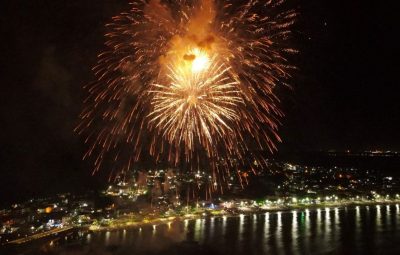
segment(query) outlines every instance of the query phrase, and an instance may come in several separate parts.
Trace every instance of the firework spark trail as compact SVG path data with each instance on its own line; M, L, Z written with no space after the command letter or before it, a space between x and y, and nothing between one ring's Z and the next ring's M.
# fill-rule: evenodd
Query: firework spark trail
M286 85L292 67L285 58L296 51L286 46L296 15L295 11L286 9L284 0L249 0L243 1L223 0L181 0L175 1L133 1L131 10L113 18L113 22L107 25L110 32L106 35L106 51L99 55L98 64L93 68L97 81L87 86L89 95L85 102L86 106L81 115L81 122L76 130L86 136L89 149L84 157L94 157L95 173L104 164L110 163L114 173L127 171L143 160L164 161L177 167L184 161L189 167L186 171L197 171L200 166L213 173L212 183L223 182L235 164L232 160L246 161L245 154L250 150L275 150L275 142L280 141L277 131L282 114L278 107L279 101L275 93L277 86Z
M154 90L149 92L155 95L152 99L153 111L149 114L150 118L149 124L156 123L155 127L160 129L161 135L166 137L170 144L175 144L175 147L179 148L179 144L183 142L188 153L194 149L194 139L198 138L199 142L205 146L208 152L212 152L214 140L223 140L227 132L232 132L232 127L228 124L239 121L239 117L235 109L243 102L238 90L236 88L237 82L228 75L230 69L223 64L219 64L215 57L209 60L211 64L207 68L207 70L200 70L193 72L193 64L188 68L179 63L167 67L167 85L154 84Z

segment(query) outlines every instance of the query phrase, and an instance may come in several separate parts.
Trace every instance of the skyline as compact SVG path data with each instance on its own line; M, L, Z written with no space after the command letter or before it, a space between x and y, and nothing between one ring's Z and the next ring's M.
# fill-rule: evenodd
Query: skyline
M6 36L2 62L4 75L0 77L2 84L8 84L3 88L1 118L3 122L1 135L2 145L0 158L3 163L0 170L7 183L1 190L0 194L6 194L18 186L22 192L30 192L30 186L39 187L48 186L54 188L59 185L67 187L82 180L89 186L105 176L90 177L91 166L80 158L85 149L81 138L73 132L85 95L82 87L94 79L90 68L96 61L96 54L104 49L104 25L113 17L128 7L127 1L93 1L87 0L77 3L66 1L41 1L34 4L27 1L16 1L5 3L1 17ZM396 27L396 12L392 3L371 3L359 0L348 3L334 1L324 2L314 1L291 1L300 14L294 31L296 48L301 52L294 59L294 64L300 68L293 78L293 89L283 90L283 111L286 115L279 130L283 143L278 145L278 152L283 153L336 149L364 150L373 149L400 150L399 127L400 108L396 99L396 60L393 53L397 51L398 39L393 37Z

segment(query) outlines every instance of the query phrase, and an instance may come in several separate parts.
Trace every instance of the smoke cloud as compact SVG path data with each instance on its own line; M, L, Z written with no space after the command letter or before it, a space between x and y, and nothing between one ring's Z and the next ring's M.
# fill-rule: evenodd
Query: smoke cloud
M214 0L200 0L193 9L195 10L185 23L186 24L179 24L184 27L185 34L178 34L171 38L169 45L169 49L166 55L160 57L160 64L162 65L172 59L181 59L187 61L191 61L195 60L196 56L192 54L188 54L188 49L198 48L207 51L213 51L216 47L217 39L211 28L216 16L216 12ZM172 17L171 12L167 7L161 4L160 0L151 0L145 9L145 14L152 18L156 18L160 22L169 29L174 26L175 23Z

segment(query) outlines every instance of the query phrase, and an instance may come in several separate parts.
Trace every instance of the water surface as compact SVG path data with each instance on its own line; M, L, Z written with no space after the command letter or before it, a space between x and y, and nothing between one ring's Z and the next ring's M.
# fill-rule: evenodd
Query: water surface
M40 250L44 253L59 254L192 254L307 254L400 254L400 209L398 204L386 205L359 206L340 208L326 208L298 211L292 211L274 212L226 217L215 217L171 222L155 226L145 226L141 228L131 228L85 234L81 234L78 240L63 242Z

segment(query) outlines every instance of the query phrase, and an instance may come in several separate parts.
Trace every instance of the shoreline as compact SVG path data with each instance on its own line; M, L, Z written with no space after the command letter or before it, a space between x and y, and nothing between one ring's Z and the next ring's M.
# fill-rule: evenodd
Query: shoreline
M257 208L245 210L238 210L238 212L233 213L227 212L223 209L219 210L210 210L204 209L204 213L196 213L181 215L159 218L134 222L132 221L125 223L113 223L116 225L110 226L88 226L88 230L93 232L110 231L125 228L141 228L147 226L153 226L154 229L159 225L168 225L173 223L171 222L180 221L193 220L210 218L239 217L242 215L249 215L267 213L273 213L295 211L301 212L301 211L331 208L340 208L362 206L394 205L400 205L400 199L395 201L382 201L376 202L370 201L366 202L358 201L354 201L343 203L316 204L310 205L278 207L265 209L261 208ZM121 219L115 219L116 222Z
M361 207L384 205L393 205L400 206L400 200L387 201L354 201L330 203L326 203L305 205L278 206L269 208L251 207L244 210L238 210L234 213L221 209L216 210L212 209L203 209L199 212L167 217L162 217L151 219L145 219L141 221L130 221L126 218L124 222L117 222L124 220L120 218L114 219L111 222L112 226L97 226L92 225L70 226L55 231L54 229L46 232L40 233L41 237L35 238L31 236L20 239L25 239L26 241L19 243L17 239L4 244L0 246L1 248L12 247L19 247L59 236L63 232L67 233L82 231L86 231L90 233L109 231L114 231L128 228L131 229L138 228L140 232L142 227L153 227L154 231L159 226L164 225L168 225L168 228L174 222L184 222L190 220L194 220L212 218L229 218L268 213L277 213L281 212L285 213L294 211L298 212L302 212L310 210L341 208L363 206ZM52 234L51 231L61 232L57 234Z

